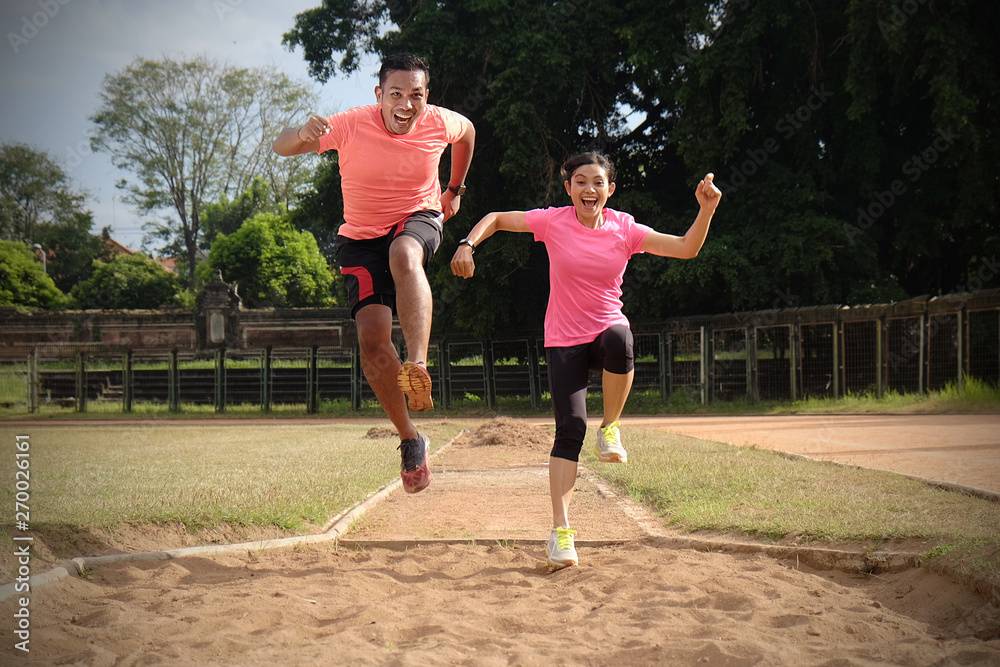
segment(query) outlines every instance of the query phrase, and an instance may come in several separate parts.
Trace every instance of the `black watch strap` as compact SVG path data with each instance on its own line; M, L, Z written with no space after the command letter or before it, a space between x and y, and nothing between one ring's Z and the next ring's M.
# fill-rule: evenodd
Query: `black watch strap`
M454 187L449 184L446 188L450 191L456 196L461 196L465 194L466 188L465 184L459 185L461 186Z

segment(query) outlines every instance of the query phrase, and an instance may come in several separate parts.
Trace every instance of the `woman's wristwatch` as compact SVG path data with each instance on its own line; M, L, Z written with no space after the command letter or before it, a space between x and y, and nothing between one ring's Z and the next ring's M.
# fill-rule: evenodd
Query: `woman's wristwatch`
M462 238L458 243L459 246L464 245L468 246L474 255L476 249L474 244L467 238Z

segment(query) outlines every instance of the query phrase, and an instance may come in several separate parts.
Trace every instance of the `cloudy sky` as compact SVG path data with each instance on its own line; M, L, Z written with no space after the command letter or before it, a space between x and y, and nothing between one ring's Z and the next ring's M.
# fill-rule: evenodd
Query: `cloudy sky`
M94 231L113 225L113 236L126 245L138 250L142 236L139 217L119 201L113 184L126 175L114 167L105 154L90 153L87 137L95 129L88 117L96 111L99 91L105 74L118 72L139 57L152 58L201 55L239 67L274 65L294 79L311 82L301 50L290 52L281 45L281 35L293 27L296 13L321 5L319 0L42 0L4 0L0 5L0 28L4 37L0 50L0 143L19 142L46 152L66 169L76 189L88 192L86 207L94 213ZM312 82L321 98L321 113L329 113L372 102L378 61L369 58L358 73L320 85Z

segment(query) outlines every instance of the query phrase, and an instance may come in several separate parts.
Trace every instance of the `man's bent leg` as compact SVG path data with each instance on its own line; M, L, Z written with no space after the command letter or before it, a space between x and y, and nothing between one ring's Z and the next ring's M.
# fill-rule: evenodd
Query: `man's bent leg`
M433 305L431 293L423 265L424 249L416 239L408 236L399 236L390 244L389 263L396 292L396 307L407 350L407 359L397 374L397 385L407 396L410 410L417 411L433 409L431 378L426 368Z
M433 302L431 291L423 265L424 252L419 242L409 236L399 236L390 244L389 263L396 291L396 308L407 349L407 360L419 363L426 363L432 319Z
M368 380L387 415L396 428L401 440L399 448L401 455L401 477L404 490L408 493L416 493L427 487L432 479L428 464L429 441L425 435L419 433L410 420L404 396L397 385L397 377L401 364L391 340L392 313L389 307L379 304L372 304L360 308L355 315L358 331L362 367Z
M376 395L388 417L396 428L402 440L418 438L418 433L410 419L404 395L397 386L397 377L401 364L391 339L392 321L392 313L389 307L377 303L361 307L355 315L359 341L362 368L369 383Z

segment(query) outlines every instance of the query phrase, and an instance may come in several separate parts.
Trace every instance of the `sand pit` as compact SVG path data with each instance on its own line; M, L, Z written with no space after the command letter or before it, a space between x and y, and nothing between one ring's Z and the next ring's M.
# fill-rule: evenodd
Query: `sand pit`
M498 419L460 437L433 457L434 482L426 491L410 497L397 490L366 512L342 541L275 550L246 549L226 554L110 564L36 589L31 600L31 654L19 655L10 636L0 651L3 663L44 664L290 664L651 665L1000 665L999 605L921 567L872 576L847 569L814 569L795 559L776 559L760 553L712 553L672 547L643 512L583 474L573 506L579 518L581 565L549 575L542 546L549 524L545 469L551 437L546 428ZM7 599L2 612L10 620L14 602Z
M95 569L87 580L73 579L40 589L33 600L32 652L24 664L413 664L540 665L545 664L708 665L996 665L1000 659L1000 643L968 636L979 615L989 613L941 578L919 571L884 580L802 571L768 558L667 550L641 544L591 549L582 565L550 575L536 547L437 544L405 549L310 549L115 565ZM0 655L14 665L9 645Z

